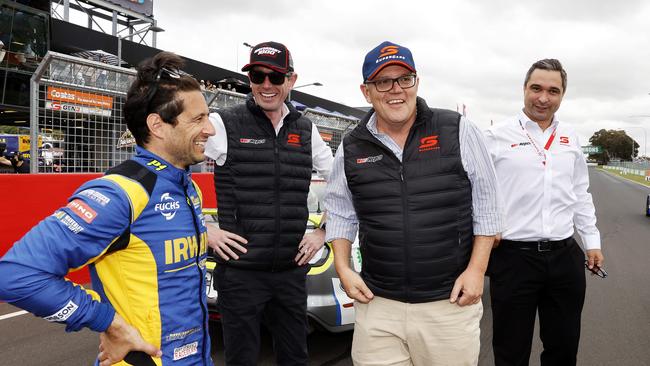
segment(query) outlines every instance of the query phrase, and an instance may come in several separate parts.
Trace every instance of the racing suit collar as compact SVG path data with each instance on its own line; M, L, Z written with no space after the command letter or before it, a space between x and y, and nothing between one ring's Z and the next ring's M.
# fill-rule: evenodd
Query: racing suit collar
M179 169L159 156L144 148L136 145L136 154L133 158L158 175L170 181L179 183L184 187L188 186L191 180L191 173L189 169Z

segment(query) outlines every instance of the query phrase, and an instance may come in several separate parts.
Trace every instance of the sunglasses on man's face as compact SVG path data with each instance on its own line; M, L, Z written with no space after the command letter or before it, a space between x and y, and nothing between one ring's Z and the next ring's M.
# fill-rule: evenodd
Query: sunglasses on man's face
M273 85L283 85L288 75L275 71L268 73L256 70L251 70L249 73L249 78L252 83L256 84L260 84L264 83L266 76L269 80Z

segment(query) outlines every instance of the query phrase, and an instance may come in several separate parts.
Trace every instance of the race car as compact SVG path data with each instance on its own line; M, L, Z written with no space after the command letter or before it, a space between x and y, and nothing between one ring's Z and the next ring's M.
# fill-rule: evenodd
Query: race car
M331 243L325 243L322 249L316 253L310 262L311 266L307 279L307 312L309 323L310 333L317 329L335 333L352 330L354 325L354 311L353 300L348 297L343 289L334 267L334 258ZM321 179L312 179L308 200L308 204L310 213L307 225L307 232L319 227L322 215L321 204L325 189L325 182ZM211 320L220 320L217 306L218 294L214 287L212 282L214 278L212 272L218 264L209 258L207 265L206 281L208 301L208 308ZM361 269L361 257L357 240L352 244L351 267L359 273ZM218 222L218 212L214 209L204 209L204 216Z
M646 201L646 208L645 213L647 217L650 217L650 194L648 194Z

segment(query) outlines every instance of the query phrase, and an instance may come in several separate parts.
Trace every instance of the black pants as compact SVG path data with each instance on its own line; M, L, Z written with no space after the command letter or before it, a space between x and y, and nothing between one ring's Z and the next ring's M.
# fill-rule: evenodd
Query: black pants
M507 245L501 245L492 252L489 267L491 301L493 318L493 347L496 366L528 365L534 329L536 312L539 311L540 335L544 349L541 355L541 366L575 365L580 335L581 316L585 295L585 286L584 253L572 237L568 246L550 251L525 250Z
M218 293L218 303L223 330L226 366L257 366L260 347L260 329L263 320L267 325L272 337L277 364L282 366L307 365L308 361L307 344L307 314L306 275L309 266L278 272L268 272L237 269L224 265L219 265L216 269L216 281Z

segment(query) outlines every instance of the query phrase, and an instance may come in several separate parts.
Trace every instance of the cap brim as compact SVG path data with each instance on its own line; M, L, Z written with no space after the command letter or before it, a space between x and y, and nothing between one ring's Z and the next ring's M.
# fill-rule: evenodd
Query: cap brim
M285 74L291 70L287 69L280 68L275 65L262 62L254 62L252 63L247 64L240 70L244 72L248 71L254 67L255 66L261 66L269 68L273 70L281 73L285 73Z
M404 62L396 60L392 60L394 61L389 61L385 63L382 65L369 76L366 80L367 81L371 80L384 68L391 65L398 65L404 67L414 73L417 71L408 64Z

